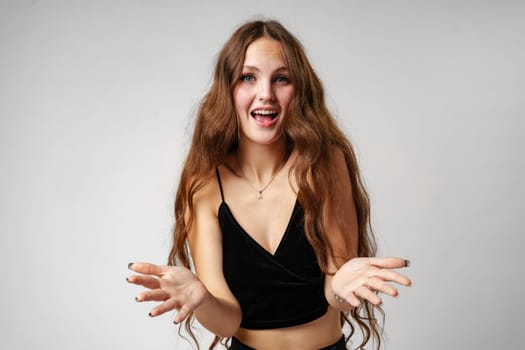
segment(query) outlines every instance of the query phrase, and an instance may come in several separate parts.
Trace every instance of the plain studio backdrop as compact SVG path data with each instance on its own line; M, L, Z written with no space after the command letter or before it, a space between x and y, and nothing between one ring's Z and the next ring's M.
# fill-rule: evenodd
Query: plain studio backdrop
M0 331L3 349L191 349L171 325L172 314L151 319L146 315L153 305L135 303L133 297L142 289L125 283L128 261L165 262L171 243L172 205L183 158L188 149L195 109L210 85L215 56L234 29L249 18L276 18L301 40L326 89L328 105L354 144L371 198L373 223L382 255L408 257L413 266L407 271L414 281L413 288L401 288L399 299L385 297L386 323L386 349L523 349L524 282L523 277L524 173L525 47L525 8L522 1L219 1L0 1L0 281ZM201 329L197 333L205 349L211 336Z

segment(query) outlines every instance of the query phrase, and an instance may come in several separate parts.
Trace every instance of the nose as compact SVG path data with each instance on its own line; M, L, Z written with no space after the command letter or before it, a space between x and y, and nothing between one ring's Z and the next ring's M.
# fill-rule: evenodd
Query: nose
M271 81L261 81L259 85L258 98L261 101L274 101L275 97L273 89L273 85Z

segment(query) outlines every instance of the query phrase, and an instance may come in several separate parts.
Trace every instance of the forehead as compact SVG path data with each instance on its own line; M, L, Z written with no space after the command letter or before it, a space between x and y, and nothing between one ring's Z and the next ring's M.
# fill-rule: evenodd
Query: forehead
M270 38L263 37L256 40L248 46L245 54L244 63L246 65L253 66L257 66L263 63L273 62L282 66L286 66L286 62L284 58L282 47L280 42Z

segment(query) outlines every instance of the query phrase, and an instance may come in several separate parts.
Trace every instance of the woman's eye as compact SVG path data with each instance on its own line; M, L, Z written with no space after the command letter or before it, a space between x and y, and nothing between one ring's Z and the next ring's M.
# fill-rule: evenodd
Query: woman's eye
M282 84L288 83L290 82L289 78L286 76L278 76L275 78L275 82L280 83L284 83Z
M241 76L240 80L244 82L252 82L256 79L255 78L252 74L245 74Z

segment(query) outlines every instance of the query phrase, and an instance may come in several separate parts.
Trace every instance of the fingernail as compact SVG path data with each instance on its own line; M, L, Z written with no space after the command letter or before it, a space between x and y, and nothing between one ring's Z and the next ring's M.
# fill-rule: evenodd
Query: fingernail
M411 263L410 264L410 260L406 259L405 262L405 267L409 267Z
M129 284L130 282L129 277L126 277L126 280Z
M173 323L176 325L178 325L178 322L174 320Z
M140 302L142 302L142 300L137 297L135 297L135 301ZM150 316L151 316L151 315L150 314Z
M153 317L153 314L150 312L148 313L149 317Z
M130 262L129 264L128 262L128 269L131 270L132 270L132 267L134 263Z

